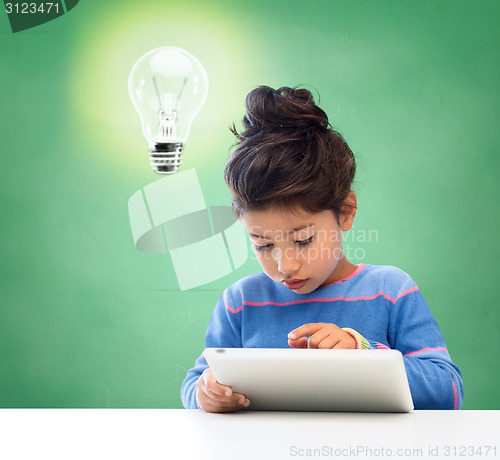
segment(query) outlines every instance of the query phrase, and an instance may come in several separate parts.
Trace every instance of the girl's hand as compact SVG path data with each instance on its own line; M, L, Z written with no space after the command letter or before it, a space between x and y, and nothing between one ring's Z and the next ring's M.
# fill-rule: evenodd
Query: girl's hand
M290 346L296 348L343 349L356 349L356 341L351 335L334 324L324 323L308 323L292 331L288 335L288 342Z
M250 402L244 395L237 393L233 393L231 387L222 385L218 383L212 373L211 369L207 368L200 377L197 382L198 396L198 400L202 409L208 412L232 412L249 406Z

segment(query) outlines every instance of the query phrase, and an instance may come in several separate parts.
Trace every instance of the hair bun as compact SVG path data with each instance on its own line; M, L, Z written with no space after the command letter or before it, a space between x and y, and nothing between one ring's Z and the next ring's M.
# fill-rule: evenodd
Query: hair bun
M295 131L318 129L324 130L329 127L328 117L324 111L317 106L310 91L306 89L283 87L276 90L267 86L260 86L249 93L246 99L246 113L243 119L245 130L254 132L266 130L289 129Z

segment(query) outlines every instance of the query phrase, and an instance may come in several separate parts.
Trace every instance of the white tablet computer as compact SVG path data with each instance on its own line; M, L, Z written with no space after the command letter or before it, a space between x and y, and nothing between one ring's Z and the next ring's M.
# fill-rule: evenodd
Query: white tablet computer
M385 412L407 412L414 409L402 355L398 350L349 350L295 349L233 348L206 348L203 354L218 382L232 387L233 391L246 395L251 401L250 410L328 411Z

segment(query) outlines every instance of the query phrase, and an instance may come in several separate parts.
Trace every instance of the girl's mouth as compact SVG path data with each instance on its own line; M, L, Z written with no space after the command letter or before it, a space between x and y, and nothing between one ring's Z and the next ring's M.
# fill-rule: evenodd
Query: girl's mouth
M302 288L307 282L309 280L305 279L286 279L282 281L285 285L285 286L291 290L298 290Z

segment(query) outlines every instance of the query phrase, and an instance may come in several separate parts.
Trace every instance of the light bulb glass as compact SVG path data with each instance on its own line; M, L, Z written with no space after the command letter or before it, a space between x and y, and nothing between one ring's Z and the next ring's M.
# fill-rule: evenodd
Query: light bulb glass
M167 46L154 49L142 56L135 64L130 73L128 87L130 96L141 120L143 133L148 143L152 166L155 171L161 173L173 173L177 171L181 161L183 146L189 134L192 123L206 100L208 89L208 81L205 69L196 57L184 50L176 47Z

